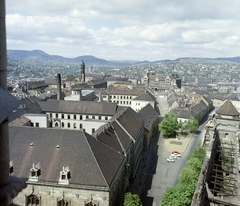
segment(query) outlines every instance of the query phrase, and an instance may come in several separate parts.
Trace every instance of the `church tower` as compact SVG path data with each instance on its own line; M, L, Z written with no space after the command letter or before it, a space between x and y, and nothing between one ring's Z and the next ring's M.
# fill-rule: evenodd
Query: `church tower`
M80 70L79 81L83 83L84 81L85 83L85 65L83 61L83 59L80 65Z

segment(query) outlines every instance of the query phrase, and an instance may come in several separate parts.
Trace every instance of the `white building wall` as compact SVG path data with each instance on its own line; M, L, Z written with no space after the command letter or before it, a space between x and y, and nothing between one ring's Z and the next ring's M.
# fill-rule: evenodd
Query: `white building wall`
M155 101L150 101L136 100L132 100L131 104L131 108L135 111L138 112L144 107L148 104L150 103L150 104L154 109Z
M85 115L77 114L69 114L55 113L51 113L53 114L48 114L52 119L52 127L55 128L66 129L70 129L83 130L90 134L94 133L98 128L107 123L111 116L94 115L94 114L89 115L83 114Z
M46 114L25 114L24 116L30 120L33 124L34 127L38 127L45 128L50 127L50 125L48 119L48 115Z
M109 101L115 103L116 103L120 106L129 106L130 108L132 100L133 99L137 97L138 96L132 95L110 95Z
M26 202L26 197L32 194L36 196L40 201L40 205L43 206L56 206L58 200L62 200L64 196L64 200L68 201L68 205L75 206L85 206L85 204L91 201L91 198L94 204L101 206L109 206L109 192L105 191L98 191L98 189L93 187L91 189L86 187L86 189L69 188L56 186L34 185L28 184L27 188L20 192L17 197L13 199L13 203L17 204L18 205L27 205Z

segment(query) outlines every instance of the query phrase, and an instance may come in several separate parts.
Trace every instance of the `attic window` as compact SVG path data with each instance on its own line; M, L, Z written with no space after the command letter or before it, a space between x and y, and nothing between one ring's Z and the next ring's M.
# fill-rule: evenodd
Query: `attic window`
M68 166L67 167L63 167L62 170L61 172L60 170L60 175L59 182L57 183L67 185L69 184L69 180L71 177L70 170Z
M29 180L32 181L38 181L38 178L41 174L41 167L39 162L37 165L35 165L33 164L32 168L30 170L30 175Z

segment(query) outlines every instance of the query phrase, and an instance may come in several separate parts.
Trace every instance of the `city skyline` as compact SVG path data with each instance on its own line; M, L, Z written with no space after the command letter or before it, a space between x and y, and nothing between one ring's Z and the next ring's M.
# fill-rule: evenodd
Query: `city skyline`
M7 0L6 7L7 48L12 49L29 50L40 49L50 54L54 54L69 57L75 57L83 55L91 55L109 60L148 60L150 61L168 59L174 59L182 57L228 57L239 56L240 38L240 17L238 12L240 7L240 2L236 0L231 1L223 0L217 2L213 1L200 0L192 1L188 0L184 1L164 1L160 2L156 0L142 1L144 0L122 1L112 1L108 0L91 2L83 0L80 2L76 0L61 2L54 0L48 1L44 0L40 1L25 0L18 2L11 0Z

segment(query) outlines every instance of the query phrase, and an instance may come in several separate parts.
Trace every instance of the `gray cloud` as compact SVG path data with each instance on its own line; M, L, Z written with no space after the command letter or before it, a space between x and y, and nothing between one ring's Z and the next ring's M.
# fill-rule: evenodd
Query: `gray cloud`
M51 54L57 54L65 56L73 57L86 54L90 54L107 59L124 59L145 60L172 59L184 56L213 57L224 56L238 56L240 41L240 18L238 13L240 6L239 0L232 0L230 4L228 0L212 1L214 0L198 0L194 1L190 0L181 1L177 0L165 0L161 1L155 0L151 0L147 1L143 0L99 0L95 1L83 0L71 0L67 1L51 0L43 0L39 1L27 0L18 1L6 0L7 22L7 44L9 49L41 49Z

